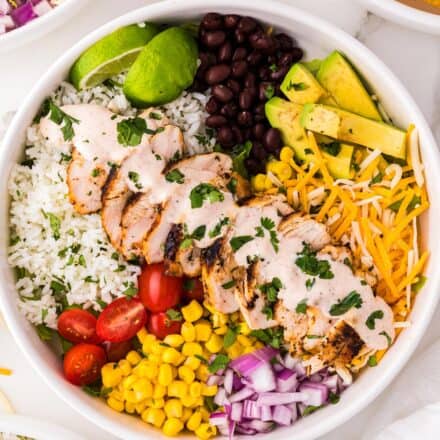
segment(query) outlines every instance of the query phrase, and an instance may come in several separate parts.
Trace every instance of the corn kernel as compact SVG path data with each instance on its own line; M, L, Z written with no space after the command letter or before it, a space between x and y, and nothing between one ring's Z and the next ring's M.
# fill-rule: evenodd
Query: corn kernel
M283 162L288 163L292 160L294 156L294 152L293 149L287 146L286 146L284 147L283 147L280 153L280 160Z
M140 396L136 395L138 394L132 390L125 390L123 393L124 400L131 403L136 404L143 400Z
M119 367L121 371L124 376L128 376L131 372L132 371L131 364L125 359L121 359L118 363L118 367Z
M141 416L144 421L156 427L156 428L160 428L163 424L165 420L165 414L163 410L154 408L149 408L142 412Z
M142 396L142 399L151 398L153 394L153 386L149 380L145 378L139 378L133 385L133 391L135 391L136 392L138 396Z
M280 161L274 161L268 164L268 168L270 168L270 170L277 178L283 182L291 178L292 174L292 170L291 166L287 163Z
M220 326L215 328L214 332L218 335L224 335L226 334L228 330L228 326L226 325L222 325Z
M274 187L274 185L272 181L269 177L270 176L266 176L265 181L265 190L268 190Z
M182 325L181 330L181 334L185 342L192 342L195 340L196 336L194 325L189 322L184 322Z
M209 322L207 321L202 321L196 324L195 323L196 339L197 341L206 342L209 338L212 332L211 326Z
M184 342L184 340L182 336L178 334L173 334L171 335L167 335L164 340L163 342L166 344L170 345L172 347L177 348L181 346Z
M203 421L208 422L210 417L210 412L205 408L207 407L201 406L199 409L200 413L201 411L202 419Z
M204 308L208 310L211 314L215 312L216 311L212 304L209 303L209 301L205 300L203 303Z
M155 384L153 392L153 399L157 399L165 397L166 393L166 386L159 384Z
M201 395L202 391L202 384L199 382L194 382L190 384L189 389L189 395L192 397L198 397Z
M178 365L182 360L181 354L174 348L171 347L167 347L163 352L162 354L162 358L163 362L168 363L174 365Z
M110 397L107 400L107 405L114 410L118 412L122 412L124 409L124 403L121 401L114 399L116 398Z
M150 407L153 408L163 408L165 404L165 402L164 398L153 398Z
M143 327L138 331L137 335L137 339L138 338L141 344L143 344L147 339L149 334L148 333L145 327Z
M260 349L264 347L264 345L261 341L257 341L254 345L255 350L256 349Z
M173 418L171 417L179 418L182 416L183 408L182 403L177 399L170 399L165 402L164 409L165 413L168 418Z
M180 366L178 370L178 374L179 378L183 380L185 383L190 384L194 381L195 377L194 371L189 367L187 366Z
M122 372L120 368L117 368L115 363L108 363L102 367L101 372L102 379L104 387L111 388L115 387L121 382L122 378Z
M194 342L185 342L182 348L182 354L185 356L196 356L196 355L200 356L203 354L203 350L202 346L198 343Z
M185 321L190 322L194 322L198 320L202 317L203 313L203 309L201 305L195 300L192 300L188 305L181 308L181 311Z
M172 369L170 365L168 364L163 364L159 366L158 382L160 385L167 386L172 382L173 378Z
M123 392L117 389L113 389L109 394L109 395L107 396L112 397L117 400L124 401Z
M180 399L184 407L192 408L195 407L198 401L196 397L193 397L189 395L186 395Z
M157 340L155 336L151 334L148 334L144 339L142 342L142 350L144 354L148 354L151 353L151 348L152 346L156 341Z
M217 431L216 427L211 425L208 423L202 423L195 431L195 435L202 440L206 440L216 435Z
M215 312L214 314L213 312L212 319L213 325L214 327L218 327L223 326L228 324L228 316L224 314L219 312Z
M207 365L203 364L201 364L198 369L197 368L196 375L197 379L203 382L204 382L209 378L210 374Z
M137 381L138 378L135 374L128 376L127 377L123 379L122 384L123 389L128 390L132 389L133 384Z
M147 405L145 401L137 403L135 409L137 414L141 415L143 411L147 408Z
M149 379L153 381L156 380L158 374L159 368L157 364L154 364L150 362L146 362L146 363L142 365L142 367L139 372L139 376L148 378ZM144 361L141 361L141 365L142 363Z
M134 366L138 364L142 359L142 358L138 352L133 350L126 355L126 358L131 365Z
M183 411L181 419L183 423L186 423L188 419L192 416L193 411L190 408L186 407L187 408L183 408Z
M184 427L182 422L176 418L170 418L165 421L165 422L162 428L162 432L166 435L169 436L174 436L178 435L183 428Z
M211 353L218 353L223 347L223 340L216 334L212 334L208 341L206 342L205 346L207 350Z
M135 411L136 404L129 402L125 402L125 412L127 412L129 414L133 414Z
M162 364L162 356L158 354L154 354L152 353L148 355L148 359L150 363L158 365Z
M187 394L188 390L188 386L185 382L176 380L171 383L168 387L168 396L181 398L185 396Z
M238 332L243 335L248 335L251 333L251 329L249 327L246 322L241 322L238 327Z
M256 192L261 192L265 190L265 183L266 177L265 175L260 173L251 178L251 182L253 187Z
M231 359L234 359L240 356L241 356L242 352L243 352L243 348L239 342L237 340L233 345L228 348L227 351L228 354Z
M255 348L252 346L247 346L249 347L245 347L243 351L243 354L247 354L251 353L255 351Z
M194 356L189 356L185 361L183 365L188 366L190 369L195 370L198 368L201 362L202 361L198 358Z
M247 347L252 345L252 341L246 336L240 334L238 335L237 336L237 340L242 346Z
M162 355L162 354L165 349L165 348L162 344L164 343L157 341L151 345L151 347L150 352L153 354L160 355L158 356Z
M195 431L200 425L202 420L202 414L199 412L201 411L195 411L188 420L186 424L187 429L191 431Z
M202 395L205 396L214 396L216 395L218 390L218 386L217 385L213 385L209 386L204 384L202 387Z

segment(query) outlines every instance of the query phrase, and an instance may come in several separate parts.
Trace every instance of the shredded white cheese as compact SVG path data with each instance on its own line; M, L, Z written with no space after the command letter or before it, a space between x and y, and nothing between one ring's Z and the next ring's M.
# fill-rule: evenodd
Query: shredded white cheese
M424 185L424 181L423 170L424 168L421 162L419 148L419 141L418 130L414 127L410 134L409 141L410 150L411 156L411 160L415 179L418 186L421 187Z
M377 149L376 149L371 153L364 159L360 165L360 172L362 172L377 158L381 155L381 151Z

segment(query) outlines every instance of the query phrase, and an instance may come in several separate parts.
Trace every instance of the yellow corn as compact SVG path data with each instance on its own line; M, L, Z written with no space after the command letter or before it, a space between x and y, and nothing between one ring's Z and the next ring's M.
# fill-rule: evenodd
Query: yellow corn
M181 330L181 334L185 342L192 342L194 341L196 337L195 328L192 324L188 322L184 322L182 325Z
M182 348L182 354L185 356L194 356L199 355L197 356L202 356L203 352L203 348L202 347L199 343L193 342L185 342Z
M203 309L201 305L195 300L193 300L186 306L182 307L181 311L185 321L190 322L194 322L198 320L202 317L203 313Z
M113 389L109 394L108 397L112 397L117 400L123 401L124 399L123 394L124 393L117 389Z
M204 406L201 406L199 409L202 415L202 420L206 422L208 422L209 421L210 413Z
M192 416L193 412L190 408L186 407L187 408L183 408L183 411L181 419L183 423L186 423L188 419Z
M196 375L197 379L203 382L204 382L208 379L210 374L208 369L207 365L203 364L201 364L198 369L197 368Z
M212 315L212 317L213 327L217 327L224 326L228 324L228 316L222 313L218 312L214 312Z
M145 401L137 403L135 409L137 414L141 415L144 410L146 409L147 405Z
M167 418L173 418L171 417L179 418L182 416L183 408L182 403L177 399L170 399L168 400L167 400L164 406L164 410L166 414Z
M187 429L191 431L195 431L200 425L202 420L202 416L200 412L201 411L195 411L188 420L186 424Z
M172 369L170 365L168 364L163 364L159 367L158 382L159 384L165 386L165 387L169 385L172 382L173 378Z
M292 169L289 164L286 163L282 161L278 161L274 160L274 161L269 162L266 167L266 168L268 172L272 172L279 180L283 182L291 177L292 173Z
M162 428L162 432L166 435L169 436L174 436L178 435L183 428L184 427L182 422L176 418L170 418L165 421L165 422Z
M251 182L253 187L256 192L261 192L265 190L266 189L265 187L266 175L260 173L251 178Z
M134 413L136 408L136 404L129 402L125 402L125 412L130 413L128 414L132 414Z
M233 345L228 348L227 351L228 354L231 359L234 359L240 356L243 352L243 348L241 344L237 341L233 344Z
M120 368L117 368L115 363L108 363L102 367L101 372L102 380L104 387L108 388L112 388L117 386L121 382L122 378L122 372Z
M195 373L194 372L190 367L186 366L182 366L178 368L178 377L184 381L185 383L190 384L194 381L195 377Z
M142 399L151 398L153 394L153 386L149 380L145 378L139 378L133 385L133 391L135 391L136 392L138 396L142 396Z
M184 365L189 367L190 369L195 370L200 366L201 360L194 356L190 356L185 360Z
M189 395L192 397L198 397L201 395L202 391L202 385L200 382L194 381L189 386Z
M252 341L247 337L243 335L239 334L238 336L237 334L237 340L242 346L247 347L252 345Z
M122 380L122 388L126 390L131 390L133 385L136 381L138 379L136 375L132 374L133 375L128 376Z
M188 386L185 382L177 380L174 380L168 387L168 396L181 398L185 396L187 394L188 390Z
M155 408L149 408L142 412L141 416L144 421L156 427L156 428L160 428L163 424L165 420L165 414L163 410Z
M153 398L151 402L150 408L163 408L165 404L165 400L162 398Z
M121 359L118 363L118 367L119 367L121 371L124 376L128 376L131 372L132 371L131 364L125 359Z
M215 426L213 426L208 423L202 423L195 431L195 435L196 433L197 437L203 440L206 440L216 435L217 431Z
M178 365L183 360L180 353L179 353L175 348L169 347L164 350L162 354L162 358L163 362L168 363L174 365Z
M150 363L158 365L162 364L162 356L159 354L154 354L152 353L148 355L148 359Z
M215 396L217 393L218 389L217 385L213 385L209 386L204 384L202 387L202 395L205 396Z
M178 334L173 334L171 335L167 335L164 340L163 342L166 344L170 345L172 347L177 348L181 346L184 342L184 340L182 336Z
M248 354L253 352L254 350L255 352L255 348L252 346L247 346L249 347L244 347L243 354Z
M293 149L287 146L286 146L284 147L283 147L280 153L280 160L283 162L288 163L292 160L294 156L294 152Z
M208 341L206 342L205 346L207 350L211 353L218 353L223 347L223 340L216 334L212 334Z
M239 326L239 333L245 335L249 335L251 333L251 329L249 327L246 322L241 322Z
M162 354L166 347L165 348L163 344L161 341L157 341L151 344L150 353L155 354L160 356Z
M140 355L137 351L131 350L126 356L127 361L133 366L137 365L142 359Z
M180 399L184 407L193 408L198 405L198 398L190 396L191 395L186 395Z
M214 332L219 335L224 335L226 334L228 330L228 326L226 325L222 325L220 326L215 328Z
M107 405L114 410L118 412L122 412L124 409L124 403L121 401L114 399L116 398L110 397L107 400Z
M142 344L147 341L147 340L149 337L149 335L145 327L142 327L141 330L139 330L137 334L137 338L138 338L141 344ZM155 335L150 335L153 336Z
M159 384L155 384L153 392L153 399L157 399L165 397L166 393L166 386Z
M139 369L139 376L144 377L145 377L151 380L155 380L157 377L159 369L158 365L147 361L143 364L144 361L140 361L142 362L138 365Z
M196 324L195 323L196 340L202 342L206 342L209 338L212 332L211 326L209 322L207 321L202 321Z

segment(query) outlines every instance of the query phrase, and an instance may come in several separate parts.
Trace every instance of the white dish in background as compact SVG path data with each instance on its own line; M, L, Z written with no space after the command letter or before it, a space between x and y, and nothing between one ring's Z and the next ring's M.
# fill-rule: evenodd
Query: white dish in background
M54 425L48 422L18 415L0 415L0 434L8 434L20 436L25 436L37 440L85 440L84 438L74 433L56 425Z
M394 0L357 0L365 7L372 12L385 18L395 22L403 26L412 28L422 32L440 35L440 15L425 12Z
M369 368L360 375L352 386L345 391L337 405L331 405L301 420L291 427L281 428L263 436L268 440L278 440L294 438L298 440L313 439L328 432L346 421L361 410L383 391L403 367L415 349L425 331L438 302L440 287L440 272L436 270L434 262L440 261L440 233L435 224L440 215L440 200L436 196L440 191L440 181L437 177L440 169L440 155L429 127L420 110L398 79L375 55L354 38L330 24L303 11L281 3L258 0L242 0L239 5L235 0L212 0L208 3L204 0L174 0L157 3L129 13L105 25L80 41L63 55L45 74L27 97L14 119L6 135L0 154L0 279L0 304L10 330L31 364L60 397L84 416L104 429L125 440L140 440L159 438L159 432L138 419L114 412L103 402L87 395L80 389L69 384L63 377L61 360L38 337L34 329L17 310L15 280L6 258L8 241L8 208L7 183L10 170L22 154L26 128L30 125L42 102L66 76L74 60L89 46L118 27L146 20L168 23L193 20L211 11L249 15L274 26L278 30L291 33L305 50L309 59L322 56L336 48L344 52L373 87L374 91L396 124L405 127L412 122L418 127L431 202L429 213L423 218L422 225L424 240L423 247L430 247L431 257L426 272L428 281L419 294L411 315L412 326L403 331L377 368Z
M89 0L66 0L54 8L54 9L40 17L35 19L23 26L1 35L0 36L0 53L12 50L17 47L34 40L60 26L64 23L83 7L87 2Z

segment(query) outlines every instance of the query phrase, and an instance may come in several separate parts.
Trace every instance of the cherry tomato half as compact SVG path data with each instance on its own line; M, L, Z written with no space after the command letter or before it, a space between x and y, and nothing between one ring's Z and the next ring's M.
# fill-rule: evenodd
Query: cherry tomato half
M185 298L189 300L196 300L199 302L203 302L204 298L204 291L202 282L197 278L192 278L190 279L185 279L183 283L183 289Z
M64 374L68 381L75 385L81 385L79 386L90 384L99 379L101 373L101 369L106 362L107 361L105 352L103 348L97 345L81 343L72 347L65 355L63 364L64 370Z
M80 309L69 309L62 312L58 320L58 331L63 338L73 343L90 343L94 344L99 343L99 339L96 333L96 325L97 319L88 311Z
M181 322L176 320L172 320L165 312L159 312L151 315L147 326L148 332L153 334L160 339L164 339L167 335L172 334L176 334L180 333L181 327Z
M121 342L129 340L134 337L139 330L145 325L147 318L147 314L143 305L138 298L131 298L123 297L117 299L104 308L98 318L96 330L98 335L103 341L116 342Z
M105 342L104 345L107 354L107 358L109 362L117 362L122 359L126 357L127 353L132 350L133 346L132 339L127 341L119 342Z
M175 307L180 301L182 294L182 288L183 282L182 278L165 275L164 264L152 264L144 266L138 280L139 288L139 296L141 301L148 310L155 313L160 312L164 312L170 308Z

